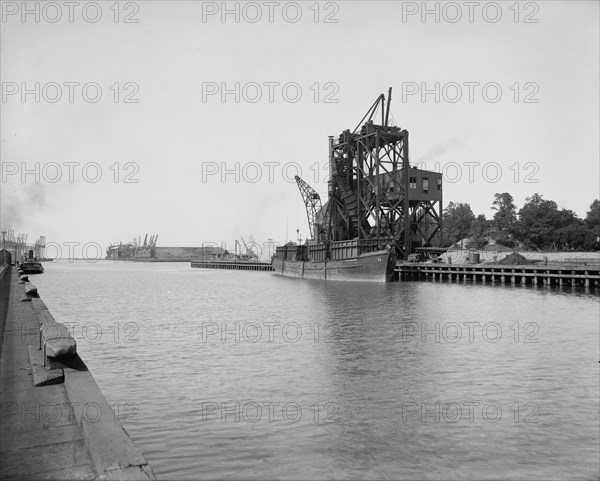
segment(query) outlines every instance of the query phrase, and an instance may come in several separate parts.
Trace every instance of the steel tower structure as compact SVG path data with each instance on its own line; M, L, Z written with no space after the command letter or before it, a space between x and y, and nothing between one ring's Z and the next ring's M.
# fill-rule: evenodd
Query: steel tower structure
M380 95L353 131L345 130L336 139L329 137L329 156L330 178L328 186L328 223L325 235L329 241L378 238L392 240L400 257L406 257L414 247L429 245L436 233L442 229L442 207L441 174L412 168L409 162L409 152L408 131L389 124L391 87L386 100L384 93ZM379 109L381 113L381 124L373 123Z

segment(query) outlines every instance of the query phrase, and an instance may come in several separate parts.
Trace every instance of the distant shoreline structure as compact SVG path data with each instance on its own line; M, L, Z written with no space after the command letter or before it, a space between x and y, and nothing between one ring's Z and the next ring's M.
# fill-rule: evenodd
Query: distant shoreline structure
M153 246L152 249L142 249L134 251L127 249L109 249L105 258L107 260L116 260L140 262L188 262L192 260L204 259L207 260L230 259L235 257L222 247L211 246L199 247L161 247Z

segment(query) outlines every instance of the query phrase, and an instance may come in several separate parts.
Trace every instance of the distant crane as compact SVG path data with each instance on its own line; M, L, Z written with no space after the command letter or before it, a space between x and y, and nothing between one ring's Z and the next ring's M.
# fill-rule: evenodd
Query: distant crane
M248 260L258 259L258 255L250 248L247 245L243 238L243 237L240 236L241 239L245 249L245 258L246 256Z
M141 236L133 237L133 242L124 243L120 242L110 244L107 249L107 258L112 259L129 258L141 256L155 258L156 244L157 244L158 234L152 235L148 238L148 234L146 233L142 244Z
M317 220L322 211L322 206L320 196L315 190L296 174L295 179L303 199L305 206L307 215L310 235L315 239L318 239L319 232L315 232L315 224L317 224Z
M46 240L45 236L40 236L38 240L36 240L34 247L35 256L39 259L43 258L45 254Z
M243 237L240 236L245 249L245 255L250 256L249 252L250 250L247 245L243 238Z

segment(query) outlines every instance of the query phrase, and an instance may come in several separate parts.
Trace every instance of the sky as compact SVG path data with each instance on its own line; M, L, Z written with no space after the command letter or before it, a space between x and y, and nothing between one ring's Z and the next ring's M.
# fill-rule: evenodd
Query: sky
M297 173L326 199L327 185L328 137L355 127L377 97L392 87L391 113L395 124L409 131L410 163L444 173L444 207L451 201L469 203L475 213L491 217L494 193L510 192L518 208L535 192L584 218L599 190L599 2L593 1L483 2L206 2L194 1L78 2L2 2L1 36L2 105L0 154L2 165L0 225L27 234L29 242L42 235L59 246L92 244L101 246L158 233L158 246L199 246L208 242L233 248L234 239L283 242L308 234L306 214L294 177Z

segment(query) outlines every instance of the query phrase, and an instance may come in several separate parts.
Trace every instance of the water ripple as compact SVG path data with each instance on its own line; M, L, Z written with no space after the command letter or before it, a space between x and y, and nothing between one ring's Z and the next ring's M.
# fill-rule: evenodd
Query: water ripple
M72 323L79 350L110 403L161 479L597 479L599 442L598 297L587 292L544 288L438 283L396 283L382 286L283 279L269 273L196 270L185 264L161 264L60 262L46 264L46 272L34 281L57 321Z

